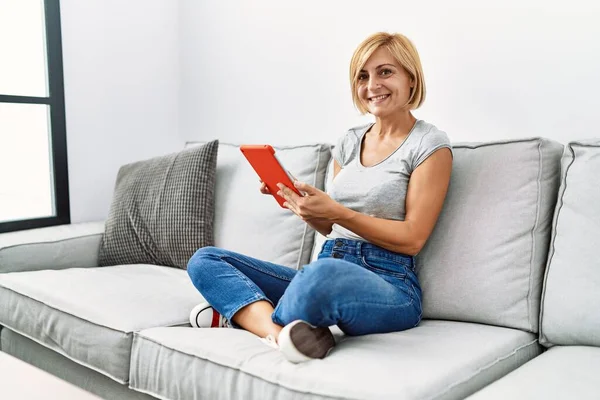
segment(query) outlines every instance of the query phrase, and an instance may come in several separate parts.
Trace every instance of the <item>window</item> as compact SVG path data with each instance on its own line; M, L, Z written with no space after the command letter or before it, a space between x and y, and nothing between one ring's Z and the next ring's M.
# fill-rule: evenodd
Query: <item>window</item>
M0 232L11 231L69 223L70 217L64 101L64 94L59 0L0 0Z

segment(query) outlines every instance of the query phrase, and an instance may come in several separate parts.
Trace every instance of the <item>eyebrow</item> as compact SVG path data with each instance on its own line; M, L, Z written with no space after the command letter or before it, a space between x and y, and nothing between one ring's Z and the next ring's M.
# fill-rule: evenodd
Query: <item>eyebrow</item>
M378 69L384 66L391 66L395 68L396 68L396 66L392 64L382 64L378 66L374 69ZM362 68L360 72L365 72L367 71L363 69Z

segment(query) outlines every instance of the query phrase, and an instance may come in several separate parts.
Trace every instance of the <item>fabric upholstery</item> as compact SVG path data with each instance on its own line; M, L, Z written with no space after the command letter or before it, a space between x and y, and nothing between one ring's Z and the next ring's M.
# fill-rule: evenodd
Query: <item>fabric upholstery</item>
M71 383L99 396L104 399L117 400L149 400L155 398L129 389L127 385L121 384L101 374L74 362L56 352L45 347L9 329L4 329L1 333L1 340L3 351L9 354L50 373L61 379Z
M72 224L20 231L0 234L0 273L28 271L50 269L60 269L76 267L98 267L98 253L104 229L104 222L90 222L86 223Z
M327 399L332 398L355 399L461 399L524 363L538 354L541 348L535 335L511 329L467 323L440 321L425 321L419 327L402 332L354 337L342 337L335 349L324 359L301 364L292 364L285 360L281 353L260 342L256 336L246 331L234 329L159 328L145 330L135 334L132 352L130 387L161 398L176 399L258 399Z
M220 143L217 167L215 206L215 246L238 252L253 257L297 269L310 261L314 240L314 231L289 210L281 208L274 199L259 192L259 178L241 152L238 145ZM323 190L327 165L331 157L330 145L315 144L292 147L274 147L276 155L283 165L288 170L298 179ZM188 148L195 146L199 143L187 143Z
M598 254L600 243L600 139L569 143L565 150L562 162L562 179L554 221L548 266L546 272L541 315L541 342L545 345L579 345L600 346L600 258Z
M552 218L559 184L562 145L546 139L527 139L477 144L455 144L452 177L443 209L436 226L428 241L416 260L417 269L423 292L424 318L476 322L520 329L532 332L538 332L539 305L543 273L547 258Z
M215 174L218 146L218 141L213 141L201 146L172 154L126 165L119 170L112 202L100 251L99 260L100 265L143 264L178 267L185 269L190 258L198 248L213 245L214 196Z
M516 400L561 400L566 399L589 400L597 400L600 396L600 383L598 379L598 371L600 371L600 348L579 346L558 346L551 349L468 398L470 400L503 400L507 399Z
M0 324L49 348L84 366L110 377L121 384L128 381L130 354L133 332L152 327L189 325L189 311L204 299L193 286L186 272L179 269L147 265L127 265L114 267L78 268L0 274Z

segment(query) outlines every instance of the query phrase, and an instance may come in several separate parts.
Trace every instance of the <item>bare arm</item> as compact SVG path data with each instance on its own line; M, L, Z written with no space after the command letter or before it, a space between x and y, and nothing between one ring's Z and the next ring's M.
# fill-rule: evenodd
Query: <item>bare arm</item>
M326 219L315 218L313 219L306 220L306 223L310 225L314 229L320 233L324 236L327 236L332 230L333 221ZM341 166L334 159L334 163L333 180L341 170Z
M430 235L440 214L449 184L452 167L452 156L449 149L443 148L435 152L416 169L411 175L407 192L406 203L406 215L404 221L395 221L368 216L339 205L337 214L332 222L343 226L368 241L392 251L412 255L419 253Z
M305 221L307 224L324 236L326 236L331 232L333 223L330 219L322 218L313 218ZM337 175L341 171L341 166L334 160L333 176L332 181ZM271 194L265 184L261 180L260 192L264 194Z

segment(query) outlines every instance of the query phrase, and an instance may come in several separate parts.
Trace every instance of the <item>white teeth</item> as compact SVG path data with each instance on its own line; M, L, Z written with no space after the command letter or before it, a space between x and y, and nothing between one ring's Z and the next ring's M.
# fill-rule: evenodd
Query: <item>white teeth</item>
M370 98L371 101L376 101L381 100L389 96L389 95L385 94L387 95L382 95Z

